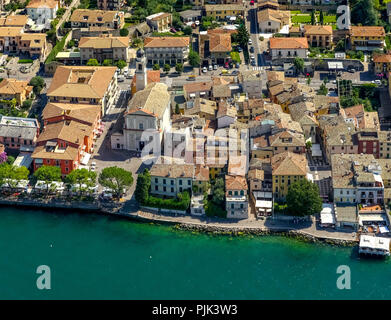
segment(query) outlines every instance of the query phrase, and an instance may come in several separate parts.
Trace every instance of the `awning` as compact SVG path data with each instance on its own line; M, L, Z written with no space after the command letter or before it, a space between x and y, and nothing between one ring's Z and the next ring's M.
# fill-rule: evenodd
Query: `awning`
M321 213L320 216L320 220L321 224L335 224L335 218L333 214L331 213Z
M256 208L272 208L272 201L258 200L256 200Z
M86 152L80 162L81 164L86 165L87 165L89 160L90 160L91 154L87 153Z
M195 97L195 93L190 93L189 96L190 98L194 98Z
M337 70L343 70L343 64L344 63L340 62L334 61L336 62L328 62L328 69Z

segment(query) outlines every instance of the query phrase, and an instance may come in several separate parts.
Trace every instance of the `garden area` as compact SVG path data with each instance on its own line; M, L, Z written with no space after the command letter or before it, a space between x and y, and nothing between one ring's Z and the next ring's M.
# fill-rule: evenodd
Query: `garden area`
M312 24L331 25L333 29L336 29L336 24L337 18L335 14L332 14L324 13L321 11L317 11L313 13L303 13L300 11L291 11L291 21L293 25L294 26L298 26L301 24Z
M361 104L364 105L365 111L369 112L373 111L377 111L380 106L380 94L376 84L369 83L357 86L353 86L351 80L339 80L338 84L340 100L340 103L343 108L345 108Z

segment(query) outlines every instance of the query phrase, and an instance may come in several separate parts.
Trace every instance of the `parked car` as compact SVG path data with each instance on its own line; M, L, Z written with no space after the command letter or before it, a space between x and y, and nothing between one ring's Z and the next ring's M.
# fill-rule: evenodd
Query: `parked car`
M244 51L243 50L240 46L238 48L237 46L237 51L240 52Z
M212 71L213 70L213 66L211 65L209 65L208 68L209 71Z
M251 64L252 66L256 66L256 64L255 60L251 60Z
M375 80L371 82L374 83L378 85L381 85L382 84L380 80Z
M250 5L254 5L255 1L254 3L254 0L251 0L250 3Z
M251 45L252 45L252 41L253 40L249 39L248 44Z
M125 80L125 76L121 74L117 77L119 78L116 80L119 82L124 82Z
M218 68L219 67L215 64L213 67L214 70L217 70Z
M234 75L238 75L239 71L237 70L233 70L231 74Z
M200 23L197 19L195 22L196 27L197 26L201 25L200 24Z
M240 66L239 62L238 64L237 62L235 65L236 68L239 68Z
M224 66L227 70L229 67L229 63L227 61Z
M347 72L354 73L357 71L353 68L347 70L349 71Z
M203 67L202 72L205 73L207 72L207 68L205 67Z
M191 75L186 79L190 81L195 81L196 80L196 76L195 75Z
M250 49L250 53L254 53L255 50L253 46L251 46Z

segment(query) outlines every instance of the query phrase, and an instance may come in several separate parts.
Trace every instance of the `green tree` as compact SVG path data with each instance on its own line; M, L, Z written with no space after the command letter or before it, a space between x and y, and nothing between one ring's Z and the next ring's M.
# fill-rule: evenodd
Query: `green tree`
M32 78L29 83L33 88L34 94L39 95L45 85L44 79L43 78L39 76L36 76Z
M193 67L198 67L200 64L200 58L198 53L192 50L191 49L188 56L189 64Z
M145 169L143 173L139 174L137 178L137 182L135 192L135 197L138 202L142 205L143 204L148 200L149 194L149 190L151 182L150 179L150 174L148 170L149 169Z
M61 171L60 167L54 166L48 166L44 165L40 167L34 172L34 177L36 180L45 181L43 182L47 185L47 189L46 192L49 193L50 184L54 181L61 181Z
M163 69L164 72L168 73L170 71L171 67L169 64L164 64Z
M342 39L338 41L335 48L335 51L345 51L345 39Z
M112 167L108 167L103 169L99 176L99 183L105 187L110 188L113 192L116 197L119 198L125 189L130 187L133 183L132 173L116 166Z
M314 8L311 12L311 25L315 25L316 21L315 11Z
M312 148L312 143L309 139L307 142L306 140L306 149L309 150Z
M293 215L298 216L305 216L312 215L318 213L322 210L322 202L321 198L319 194L319 190L317 185L311 182L306 179L302 179L298 181L291 184L288 190L287 197L286 197L288 212Z
M156 70L160 70L160 65L158 64L154 64L153 66L153 70L158 71Z
M79 186L77 188L80 194L81 195L83 191L87 191L88 189L89 188L95 186L96 180L96 173L88 170L84 168L80 169L77 169L70 172L66 177L65 182L71 185L75 185Z
M297 71L297 72L302 73L304 70L304 60L302 58L298 57L296 57L293 62L294 65Z
M186 26L183 30L184 35L186 35L190 36L192 33L192 28L190 26Z
M180 114L180 110L178 102L175 107L175 114Z
M321 25L325 24L324 23L324 17L323 12L324 11L320 10L319 19Z
M118 68L122 70L124 68L128 65L127 64L124 60L119 60L116 65L117 65Z
M112 59L105 59L102 64L104 66L112 66L113 64L113 63Z
M99 63L97 59L89 59L87 63L87 66L99 66Z
M183 72L184 68L182 63L177 63L175 67L176 72L181 73Z
M26 110L30 109L32 105L32 100L30 99L28 99L24 101L22 105L22 108Z
M0 165L0 183L3 184L5 183L11 190L16 188L18 184L21 180L27 180L28 178L29 172L27 168L23 166L19 167L13 166L13 165L6 162Z
M127 37L129 34L129 30L127 28L124 28L120 29L120 36L123 37Z
M246 48L249 40L250 39L250 35L245 25L245 24L241 23L237 30L237 39L239 43L242 48Z
M367 0L356 0L350 4L351 10L351 22L354 24L361 24L365 26L374 26L378 24L378 20L376 11L374 8L373 1Z
M328 90L325 84L323 83L322 83L319 90L318 89L318 94L321 95L327 95L328 91Z
M216 205L220 206L224 204L225 197L224 186L224 180L221 178L217 178L212 188L212 200Z
M310 85L311 81L311 77L308 76L306 81L307 85Z

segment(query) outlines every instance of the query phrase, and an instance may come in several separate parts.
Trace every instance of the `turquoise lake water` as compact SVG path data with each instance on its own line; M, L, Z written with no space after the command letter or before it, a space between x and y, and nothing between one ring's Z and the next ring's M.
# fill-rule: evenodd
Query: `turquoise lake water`
M91 214L84 214L1 208L0 216L0 299L391 299L391 261L360 260L355 249L309 244L277 236L259 237L240 237L214 236L173 230L171 227L137 223L125 220ZM48 265L51 271L51 290L38 290L36 286L36 270L39 265ZM338 275L335 271L339 265L348 265L351 270L351 290L338 290L336 284Z

